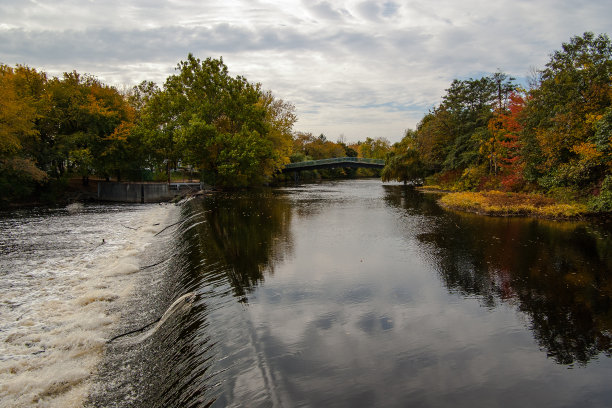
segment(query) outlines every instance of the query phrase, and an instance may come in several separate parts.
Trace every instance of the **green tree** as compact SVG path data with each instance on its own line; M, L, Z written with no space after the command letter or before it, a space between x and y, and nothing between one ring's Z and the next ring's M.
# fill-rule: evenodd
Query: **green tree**
M133 111L123 96L114 88L103 84L94 77L71 72L64 74L62 78L54 78L46 82L44 94L39 96L41 102L38 109L39 115L36 126L40 136L40 142L37 151L37 162L52 176L58 179L71 172L82 175L85 183L90 174L108 175L115 172L119 178L121 169L127 165L130 156L126 153L131 150L126 144L127 139L118 135L126 133L121 130L133 121Z
M562 45L562 49L554 52L541 75L540 86L530 91L525 112L525 129L523 137L527 148L524 153L527 164L527 177L547 188L566 186L583 187L601 182L609 170L605 163L606 152L609 147L609 139L597 137L597 129L612 103L612 45L607 35L596 36L588 31L581 36L574 36L569 42Z
M391 149L390 143L387 139L379 137L374 139L367 137L365 141L361 142L359 145L359 157L368 158L381 159L385 159L386 155Z
M457 131L454 116L443 106L433 109L418 123L416 131L416 147L420 155L424 165L430 173L434 173L442 171L447 156L453 145Z
M384 182L395 180L396 181L401 181L405 184L409 181L420 182L424 175L424 167L419 154L416 148L416 136L415 132L411 130L407 130L403 139L398 143L394 144L392 150L387 154L385 166L381 173L381 177Z
M262 91L259 84L251 84L243 76L231 77L222 59L208 59L202 61L189 54L187 60L179 62L176 73L167 79L163 90L153 95L143 110L143 118L138 128L145 142L151 149L158 164L165 163L167 173L179 160L198 167L206 181L216 185L231 187L239 187L264 183L288 162L291 149L291 129L296 119L293 105L274 98L271 93Z
M514 79L503 73L499 72L492 75L476 79L454 80L446 91L441 104L430 111L417 126L415 137L415 146L425 170L429 173L438 173L447 180L442 184L452 184L458 180L463 187L473 188L480 184L482 180L496 174L499 169L498 157L501 149L500 142L491 131L489 124L494 115L504 113L508 110L510 93L516 89Z
M443 166L446 170L462 169L479 164L481 156L479 152L480 146L488 140L490 136L487 129L487 124L491 117L498 92L496 79L489 77L483 77L479 79L454 80L443 99L443 106L452 118L453 133L454 137L447 152Z

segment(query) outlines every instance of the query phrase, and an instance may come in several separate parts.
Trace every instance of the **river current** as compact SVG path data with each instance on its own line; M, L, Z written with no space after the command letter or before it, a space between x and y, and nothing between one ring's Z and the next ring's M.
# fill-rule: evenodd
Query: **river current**
M179 212L171 206L163 205L123 206L119 205L89 205L73 204L65 208L55 209L29 209L0 214L0 407L82 407L91 390L97 368L102 360L106 342L113 333L125 325L128 306L136 298L147 272L141 271L139 265L146 257L147 250L157 239L153 236Z
M437 196L374 180L354 180L285 187L258 191L215 195L186 202L179 206L97 206L6 215L0 221L0 295L0 405L5 406L72 406L199 407L205 406L470 407L607 407L612 403L612 226L607 220L570 222L486 217L445 211L436 204Z

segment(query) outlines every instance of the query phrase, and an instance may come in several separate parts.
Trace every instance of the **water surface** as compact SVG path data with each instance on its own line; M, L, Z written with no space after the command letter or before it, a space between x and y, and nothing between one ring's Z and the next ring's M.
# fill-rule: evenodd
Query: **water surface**
M400 185L385 185L374 179L315 184L249 193L222 194L186 204L182 212L191 220L180 227L185 248L177 269L177 295L192 292L198 294L195 306L154 342L160 357L149 376L152 387L142 404L150 406L400 406L506 407L541 406L608 406L612 400L612 345L612 236L609 222L555 222L531 219L493 218L447 212L438 207L433 197Z
M0 407L82 407L90 392L93 376L102 356L106 341L124 320L121 315L128 312L126 300L134 298L134 292L143 287L138 281L147 273L139 270L139 261L171 211L168 206L152 205L90 205L72 204L65 208L35 208L0 213Z

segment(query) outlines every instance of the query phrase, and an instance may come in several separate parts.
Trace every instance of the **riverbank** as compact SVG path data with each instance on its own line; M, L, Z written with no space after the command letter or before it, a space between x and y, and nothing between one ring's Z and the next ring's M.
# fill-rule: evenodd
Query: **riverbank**
M21 208L42 207L54 207L59 208L76 203L120 202L129 203L174 202L189 196L200 195L209 192L215 191L212 187L199 182L185 181L174 181L169 184L165 182L108 182L102 179L90 179L85 186L80 178L71 178L46 191L42 191L26 199L9 202L0 202L0 210L12 210Z
M561 203L551 198L539 194L511 193L497 191L475 192L451 192L436 190L445 194L437 202L444 208L492 216L523 216L556 219L570 219L583 217L591 214L586 205L578 203ZM429 188L427 191L436 191Z

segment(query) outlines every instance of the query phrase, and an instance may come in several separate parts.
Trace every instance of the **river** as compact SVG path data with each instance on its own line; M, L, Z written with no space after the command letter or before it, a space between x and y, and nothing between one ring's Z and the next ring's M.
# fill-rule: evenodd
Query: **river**
M56 215L13 215L1 220L3 280L2 295L1 340L15 348L4 348L0 372L13 388L0 385L2 403L16 397L16 386L28 381L28 369L11 374L17 365L54 351L58 360L30 371L85 367L94 374L60 389L33 392L41 401L55 403L70 393L81 396L87 406L186 407L214 406L461 407L606 407L612 400L612 224L603 220L569 222L514 218L495 218L445 211L436 204L436 195L424 194L405 186L372 180L353 180L285 187L194 199L173 210L151 206L117 207L89 207L77 214L62 213L63 220L50 232L45 224ZM76 357L34 344L15 341L29 332L11 321L32 309L41 295L14 287L48 276L12 276L14 269L55 269L57 263L68 262L58 270L68 273L82 262L107 264L108 253L86 252L80 256L73 245L48 247L49 260L30 259L30 251L44 241L39 235L83 234L83 240L96 246L105 228L114 228L117 243L128 237L141 245L131 254L130 273L107 273L73 296L76 304L95 305L101 323L79 314L65 317L61 339L88 318L99 356L87 365ZM90 302L95 286L108 286L108 274L129 278L113 283L113 294ZM30 228L33 235L12 248L5 238L14 228ZM47 317L38 310L29 319L45 327ZM65 288L47 296L59 300ZM21 295L28 299L23 305L13 306ZM44 338L50 330L42 328L36 333ZM76 250L75 259L63 260ZM4 310L15 310L9 319Z

